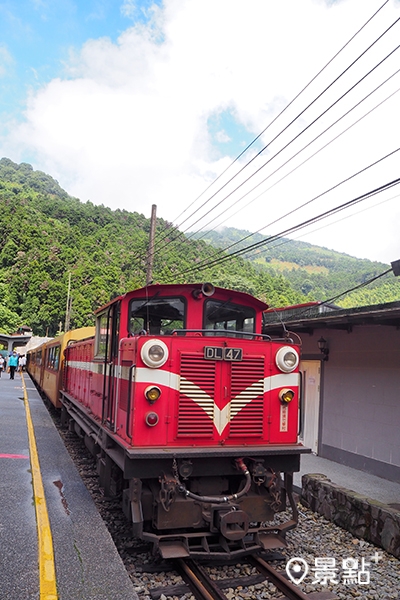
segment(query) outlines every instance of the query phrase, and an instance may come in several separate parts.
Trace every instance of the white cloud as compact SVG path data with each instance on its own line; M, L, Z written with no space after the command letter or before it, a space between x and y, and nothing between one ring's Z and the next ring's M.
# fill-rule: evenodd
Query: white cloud
M227 133L223 130L221 130L217 132L215 136L217 141L221 143L226 143L230 141L231 141L231 139Z
M172 221L235 157L218 160L206 127L209 116L232 106L236 120L256 136L337 51L379 6L372 0L344 0L329 5L322 0L250 0L165 0L162 10L153 6L151 23L128 28L115 43L106 38L88 41L78 54L71 54L64 79L55 79L30 97L24 120L2 143L2 154L17 160L35 152L34 167L49 172L72 194L84 200L150 214L151 204L158 204L158 216ZM398 95L394 97L331 145L232 219L232 225L256 230L372 162L399 144ZM286 149L285 145L397 44L398 32L396 27L289 129L272 142L264 158L253 162L254 167L280 152L251 182L261 181L372 89L371 78L378 82L395 70L399 58L395 55ZM302 239L360 256L389 260L400 258L395 215L400 218L397 200ZM262 137L266 145L379 34L400 14L393 3L384 8L375 20ZM398 156L391 160L302 211L267 230L275 233L398 176ZM400 85L399 75L344 120L245 199L249 201L394 90ZM221 222L229 215L228 206L240 197L236 192L216 212ZM125 0L121 9L127 17L137 8L134 1ZM207 204L206 211L237 185L228 183L224 193ZM244 202L237 204L231 212L235 212ZM250 189L244 184L239 193Z
M138 10L137 2L134 0L125 0L121 6L120 10L122 15L129 18L135 18L137 14Z

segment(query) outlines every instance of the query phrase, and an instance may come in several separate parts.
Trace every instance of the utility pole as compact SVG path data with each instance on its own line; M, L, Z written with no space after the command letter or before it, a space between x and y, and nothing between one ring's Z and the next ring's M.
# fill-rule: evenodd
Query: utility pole
M156 223L156 209L157 209L156 205L152 205L152 207L149 243L147 259L146 286L152 284L152 276L154 257L154 242Z
M69 273L68 283L67 298L66 309L65 322L64 331L66 332L68 331L70 326L71 308L71 301L70 297L71 285L71 273Z

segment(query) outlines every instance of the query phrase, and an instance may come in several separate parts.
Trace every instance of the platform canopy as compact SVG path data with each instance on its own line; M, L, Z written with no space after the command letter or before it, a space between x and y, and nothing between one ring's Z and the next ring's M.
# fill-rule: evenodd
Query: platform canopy
M31 339L31 335L15 334L11 334L11 335L0 333L0 344L7 346L8 353L12 352L17 346L25 346Z

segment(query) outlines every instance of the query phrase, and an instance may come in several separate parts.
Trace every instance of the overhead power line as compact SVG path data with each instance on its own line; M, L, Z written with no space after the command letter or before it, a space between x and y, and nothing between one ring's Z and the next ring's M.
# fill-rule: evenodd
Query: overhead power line
M335 82L359 60L361 56L365 53L395 25L396 21L384 32L350 65L305 108L276 136L261 150L237 173L216 192L209 198L195 211L181 223L177 227L188 221L188 219L199 211L203 207L223 189L249 165L278 137L297 119L329 89ZM285 111L326 68L360 32L378 13L387 3L387 0L381 6L328 62L293 99L253 141L231 164L224 172L225 173L253 144ZM169 236L171 232L164 232L161 238L156 238L156 246L162 242L165 238ZM171 238L167 243L171 243L183 235L180 231L176 231L176 235ZM220 179L221 174L213 183ZM205 192L198 196L201 197ZM189 209L186 209L182 212L185 212ZM211 187L210 185L207 190Z
M214 254L216 260L218 260L218 256L224 256L227 251L238 245L251 237L255 234L259 233L269 227L286 217L294 213L298 210L306 206L319 199L353 179L357 176L371 168L381 163L388 158L400 151L400 147L370 164L357 172L334 185L291 211L290 211L281 217L267 224L255 232L248 235L222 249L221 249ZM236 253L230 253L230 255L234 254Z
M228 194L209 211L198 220L201 220L208 214L218 206L220 205L245 184L275 158L292 143L297 139L323 116L367 77L375 70L396 51L400 48L400 43L392 50L371 69L345 92L298 134L274 155L268 160L243 182L238 185L235 189ZM271 176L317 139L352 110L352 108L334 123L310 142L271 174L264 179L243 195L239 200L241 200L263 184ZM397 74L400 71L398 70L389 77L359 102L355 106L359 105L364 100L368 97L375 91ZM239 240L236 244L251 236L251 233L242 240ZM176 239L172 238L168 243L173 243ZM186 241L196 234L193 234L184 240ZM300 205L302 206L294 209L293 213L304 205ZM277 220L280 220L284 217L281 217ZM386 31L390 30L389 26ZM266 226L261 229L264 229L268 226ZM223 250L218 251L223 253ZM177 235L182 235L181 233Z
M232 215L230 217L234 216L246 208L289 176L348 131L400 91L400 87L393 92L359 118L299 164L247 203ZM241 201L258 187L269 179L290 162L329 130L337 124L350 113L395 76L400 73L400 69L398 69L351 108L323 131L319 134L266 177L261 183L236 200L231 206L232 208ZM246 236L236 243L240 243L253 235L291 214L299 210L313 200L299 206L278 218L277 220ZM189 240L194 237L198 240L203 238L211 231L215 230L218 226L218 224L210 230L205 231L202 236L197 237L198 230L185 237ZM221 216L226 214L226 210L214 217L213 221ZM201 227L203 229L212 222L211 221Z
M198 223L240 189L247 183L286 149L306 132L333 108L370 75L400 48L399 44L343 94L313 120L300 132L294 137L248 177L238 185L213 207L203 215L190 226L192 227ZM278 134L264 147L262 151L266 149L291 125L313 104L345 73L387 32L393 27L396 22L400 21L400 16L380 37L363 52L359 56L352 64L348 67L322 92L302 111ZM220 191L225 187L257 157L255 157L244 167L219 190ZM252 191L261 185L262 182L254 187Z
M274 159L280 154L290 145L304 133L321 118L332 108L349 93L369 75L388 58L396 51L400 48L400 44L392 51L356 83L352 86L325 110L308 125L304 129L267 161L249 177L226 196L214 207L200 218L202 219L213 210L220 205L228 198L244 185L253 177L263 169ZM250 191L245 194L242 198L252 192L263 184L269 177L267 177L256 185ZM295 156L305 148L294 155ZM194 223L197 224L199 220ZM318 139L318 135L315 139Z
M278 243L271 246L271 248L266 248L259 252L257 250L258 255L269 251L269 252L289 243L296 240L300 239L305 236L316 232L358 215L363 212L376 208L380 205L400 197L400 194L397 194L378 203L373 206L367 207L350 215L347 215L335 221L330 223L326 223L320 227L314 229L310 232L297 236L293 238L286 238ZM246 258L251 258L251 256L249 257Z
M352 292L367 286L381 278L385 276L392 271L392 267L383 272L367 280L332 297L322 302L318 303L318 308L336 301L340 298L347 295ZM296 314L296 319L298 319L310 312L316 308L314 306L306 308L302 311ZM284 324L285 320L283 319L284 315L280 312L280 319Z
M392 188L400 183L400 177L370 191L320 214L304 221L279 233L269 237L264 240L252 244L233 253L222 256L209 262L205 262L192 268L177 274L184 275L197 270L203 270L211 267L231 259L236 256L239 256L247 252L268 244L275 240L283 237L308 226L314 223L363 201L377 194Z
M376 11L359 29L320 70L295 96L272 120L246 147L216 178L203 192L180 213L174 220L176 221L186 212L229 170L260 138L277 120L301 95L333 61L369 23L381 10L390 0L386 0ZM264 149L263 148L256 156L262 153ZM185 221L184 221L176 227L181 226ZM203 206L210 200L208 200L201 206ZM191 216L197 212L198 208Z

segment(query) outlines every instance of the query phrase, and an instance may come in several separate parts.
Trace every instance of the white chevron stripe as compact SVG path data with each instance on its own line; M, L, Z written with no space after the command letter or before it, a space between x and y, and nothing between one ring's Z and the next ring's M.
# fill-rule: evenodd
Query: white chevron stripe
M134 380L139 383L145 383L162 385L178 391L180 384L180 376L175 373L159 369L141 368L136 368L134 371Z
M299 384L299 373L291 373L285 374L281 373L264 379L264 391L268 391L279 388L284 387L297 387Z
M180 391L193 401L200 407L204 410L210 419L214 420L214 400L203 390L198 386L192 382L183 377L181 377Z

